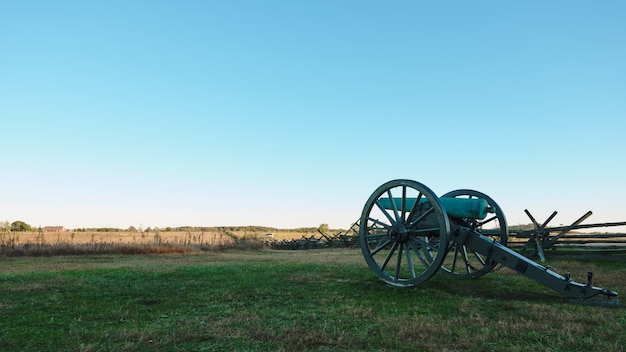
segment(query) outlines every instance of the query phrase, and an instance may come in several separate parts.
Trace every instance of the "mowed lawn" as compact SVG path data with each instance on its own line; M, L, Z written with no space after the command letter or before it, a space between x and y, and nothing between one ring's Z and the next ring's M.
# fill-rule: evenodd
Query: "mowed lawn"
M508 269L500 269L477 280L456 279L441 273L417 288L404 289L387 286L368 270L359 249L327 249L304 251L239 250L235 251L213 251L183 254L69 256L0 258L0 351L328 351L623 351L626 344L626 311L623 306L609 307L570 304L567 299ZM556 259L546 263L563 271L571 271L573 279L585 282L587 270L594 271L594 284L626 294L626 260L621 256L589 259Z

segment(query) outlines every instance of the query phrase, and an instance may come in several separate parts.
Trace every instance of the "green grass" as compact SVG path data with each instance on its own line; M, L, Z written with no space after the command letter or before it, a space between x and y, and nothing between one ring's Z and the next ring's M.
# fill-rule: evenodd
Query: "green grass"
M0 258L0 351L200 351L227 350L250 351L356 351L373 350L396 351L575 351L579 350L622 351L625 345L626 311L623 307L611 308L568 304L566 299L519 274L503 269L472 281L459 280L440 274L414 290L388 287L370 272L358 250L278 251L235 251L172 255L118 255ZM549 264L571 272L581 281L588 269L594 270L596 284L626 293L626 264L622 259L560 260Z

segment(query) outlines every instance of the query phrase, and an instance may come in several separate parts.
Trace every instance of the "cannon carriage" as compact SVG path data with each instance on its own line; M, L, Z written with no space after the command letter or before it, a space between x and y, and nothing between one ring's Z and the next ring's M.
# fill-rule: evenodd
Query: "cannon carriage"
M423 283L439 272L458 278L478 278L490 272L498 265L506 266L532 279L569 298L576 300L586 300L596 296L603 297L618 305L617 292L592 285L593 274L589 271L586 284L573 281L568 273L561 275L552 268L540 265L507 247L509 233L505 216L502 210L492 198L480 192L466 189L449 192L440 197L423 184L412 180L400 179L390 181L377 188L368 199L363 209L360 220L359 241L363 255L369 267L380 279L392 286L411 287Z

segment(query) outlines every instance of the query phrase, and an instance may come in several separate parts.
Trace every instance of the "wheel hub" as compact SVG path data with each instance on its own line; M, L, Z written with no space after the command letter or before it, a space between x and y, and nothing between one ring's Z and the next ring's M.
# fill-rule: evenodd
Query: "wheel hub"
M390 240L391 240L397 243L405 243L408 241L409 237L409 231L404 226L400 224L396 224L390 231L388 235Z

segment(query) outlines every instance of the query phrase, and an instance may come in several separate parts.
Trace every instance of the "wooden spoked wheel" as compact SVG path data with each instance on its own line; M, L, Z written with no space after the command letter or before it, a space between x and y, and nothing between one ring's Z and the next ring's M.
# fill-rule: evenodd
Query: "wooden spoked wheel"
M361 249L368 266L377 276L390 285L404 287L415 286L427 280L439 270L443 263L450 236L450 226L448 218L435 194L427 187L419 182L401 179L388 182L377 188L367 201L361 215L359 236Z
M452 227L459 226L465 226L473 229L484 236L491 238L494 241L506 246L508 239L508 229L506 219L502 210L494 200L488 196L480 192L472 190L462 189L443 194L442 198L478 198L486 200L488 204L490 212L485 219L457 219L451 217ZM449 242L448 253L441 268L445 272L458 277L473 278L477 278L492 271L498 265L495 261L472 250L461 244L454 242Z

